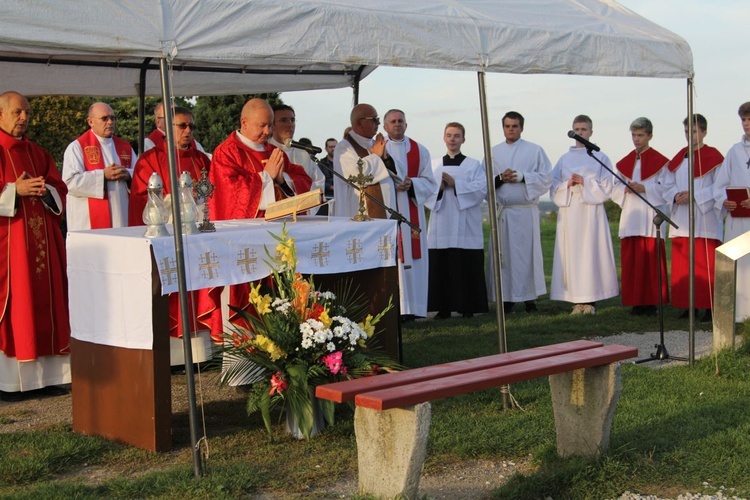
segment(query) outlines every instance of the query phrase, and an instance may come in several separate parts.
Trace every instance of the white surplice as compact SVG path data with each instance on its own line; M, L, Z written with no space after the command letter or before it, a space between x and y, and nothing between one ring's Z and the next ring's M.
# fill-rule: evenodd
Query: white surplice
M427 228L424 207L426 200L438 191L438 184L435 180L432 169L430 155L424 146L418 143L420 163L417 177L408 176L407 155L411 148L409 138L405 137L402 141L388 140L386 144L386 150L395 163L399 179L411 178L412 188L408 191L400 191L396 193L396 205L390 207L397 210L409 220L408 192L413 191L418 210L418 216L420 232L421 258L415 260L412 255L412 240L409 226L401 224L400 230L402 235L401 240L403 244L403 262L399 260L399 273L401 314L425 317L427 313L428 283L429 268L428 263Z
M613 175L588 155L585 148L572 147L560 159L553 169L553 181L550 191L551 199L559 208L557 222L550 298L579 304L598 301L619 295L619 287L615 265L610 230L603 203L611 196L613 185ZM574 172L584 177L584 184L568 187L567 183ZM606 154L594 152L595 156L611 169L612 165Z
M425 204L431 211L427 232L427 244L429 249L446 249L450 248L473 249L484 249L484 242L482 220L482 202L486 195L487 182L483 167L478 160L466 157L459 166L444 166L442 158L432 160L433 178L441 181L443 172L449 174L455 181L455 187L446 186L439 200L437 192L428 198Z
M635 237L639 236L652 238L656 238L656 228L652 221L656 213L635 194L628 189L626 184L623 184L615 178L611 198L616 203L622 208L618 233L619 238ZM634 181L644 185L645 191L642 195L652 204L666 213L666 201L663 195L663 188L668 171L666 167L662 169L656 174L647 179L642 179L641 166L641 161L639 157L635 163L631 180L627 178L622 172L618 173L627 181Z
M87 230L91 229L89 210L89 198L104 199L105 185L109 202L112 228L128 227L128 214L129 190L126 182L105 180L103 169L87 171L84 165L83 153L79 140L75 140L69 144L64 154L62 177L68 188L66 209L67 219L67 227L68 231ZM116 152L113 139L96 136L101 147L103 165L120 164L120 160ZM124 165L132 178L137 156L131 147L131 165Z
M546 287L542 253L538 204L539 197L548 191L552 182L551 163L543 149L534 143L520 139L512 143L502 142L492 148L493 168L493 176L500 175L508 168L523 174L522 182L504 183L495 192L499 221L498 225L502 250L500 255L502 274L501 278L504 302L520 302L532 300L546 293ZM493 260L488 258L488 293L490 301L495 299L493 272ZM494 243L490 241L490 252L494 251Z
M726 187L750 187L750 140L743 135L743 139L729 150L722 165L718 170L714 185L714 192L715 206L721 209L721 214L725 217L724 236L724 241L728 242L734 238L750 231L750 217L732 217L731 213L722 207L727 198ZM737 260L736 281L736 303L735 318L737 322L741 322L750 316L750 255Z

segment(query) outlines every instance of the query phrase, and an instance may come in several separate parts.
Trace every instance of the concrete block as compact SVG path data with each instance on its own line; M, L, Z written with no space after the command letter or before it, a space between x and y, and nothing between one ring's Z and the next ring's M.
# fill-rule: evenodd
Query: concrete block
M549 377L557 438L557 451L560 456L577 455L596 458L608 449L613 418L616 405L621 389L619 363L614 363L609 365L572 371Z
M408 407L379 411L366 408L356 407L354 421L358 452L359 476L359 493L372 495L381 498L390 498L417 499L420 478L426 454L431 416L431 406L429 402Z

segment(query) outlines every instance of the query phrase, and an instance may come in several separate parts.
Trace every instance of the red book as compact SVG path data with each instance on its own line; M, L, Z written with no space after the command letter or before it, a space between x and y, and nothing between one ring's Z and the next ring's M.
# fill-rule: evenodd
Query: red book
M741 217L750 217L750 209L741 207L739 203L750 198L750 188L746 187L727 187L726 190L728 201L733 201L737 203L737 208L730 212L731 216L736 218Z

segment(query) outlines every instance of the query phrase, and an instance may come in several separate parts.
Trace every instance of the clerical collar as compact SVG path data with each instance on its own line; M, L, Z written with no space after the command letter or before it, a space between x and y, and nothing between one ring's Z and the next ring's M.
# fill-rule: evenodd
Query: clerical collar
M368 138L360 135L356 133L353 130L348 133L350 137L356 141L359 145L365 148L369 148L373 144L374 140L373 138Z
M389 137L389 141L391 142L398 143L404 143L406 137L405 135L402 139L398 140L394 139Z
M463 154L459 152L456 156L452 157L447 153L443 158L443 166L460 166L466 157Z
M241 134L237 129L236 134L239 140L246 146L253 150L262 152L265 151L265 143L258 143L251 140Z

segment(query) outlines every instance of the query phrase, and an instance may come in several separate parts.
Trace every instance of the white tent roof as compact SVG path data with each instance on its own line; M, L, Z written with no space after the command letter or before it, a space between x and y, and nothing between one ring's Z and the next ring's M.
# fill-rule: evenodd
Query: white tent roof
M692 53L686 41L610 0L356 0L279 2L275 0L84 0L74 1L25 0L0 3L0 90L15 89L25 94L135 95L141 65L151 65L146 78L146 94L160 94L157 59L169 54L174 63L173 90L175 95L198 95L343 87L365 76L378 65L512 73L540 73L681 78L693 76Z

